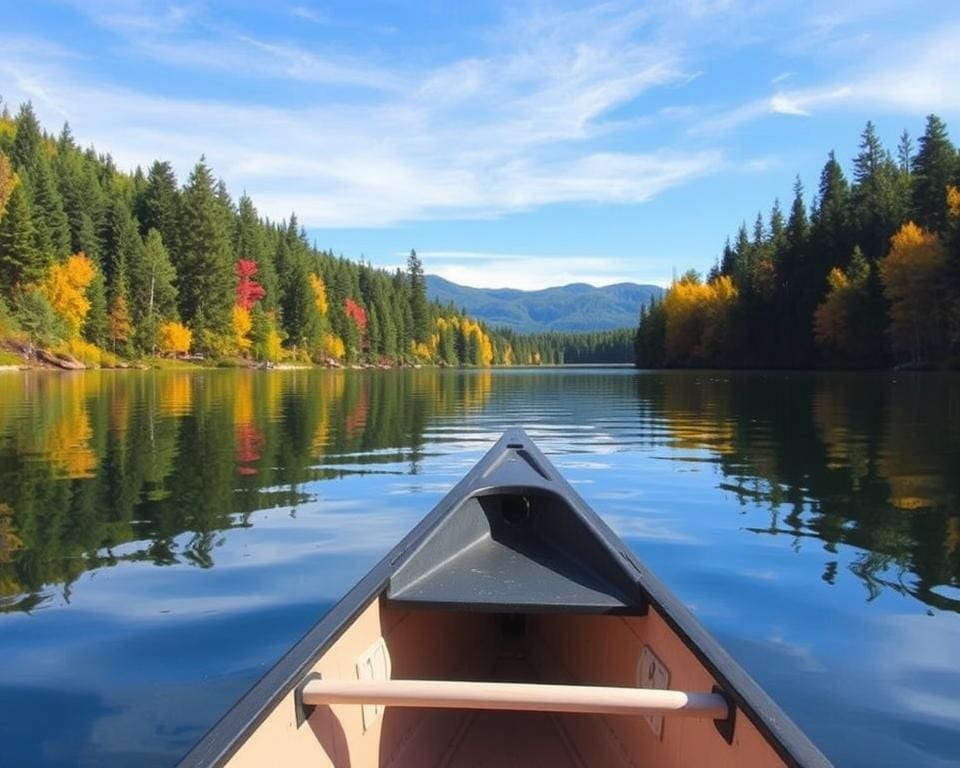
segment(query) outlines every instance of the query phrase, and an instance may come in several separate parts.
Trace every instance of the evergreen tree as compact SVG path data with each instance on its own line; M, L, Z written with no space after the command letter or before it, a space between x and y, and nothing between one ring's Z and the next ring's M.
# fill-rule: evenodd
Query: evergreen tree
M16 184L13 189L8 200L4 214L0 219L0 286L9 293L13 287L21 283L36 282L41 279L46 265L44 260L36 250L34 228L29 201L22 185Z
M43 156L26 178L30 180L27 189L31 192L31 204L34 220L36 248L44 255L49 263L65 258L70 252L71 238L69 225L55 177L49 161Z
M907 213L907 201L902 198L902 191L897 181L899 172L889 153L884 150L872 122L868 122L861 138L860 151L854 161L854 186L852 192L854 214L859 235L858 242L867 260L873 264L885 255L889 247L889 241Z
M821 174L817 207L811 223L809 254L802 279L803 285L801 312L803 316L811 316L824 295L830 270L835 267L845 268L855 243L852 221L852 209L849 185L832 150Z
M95 171L74 144L69 132L69 126L65 125L58 143L58 152L56 162L56 174L68 224L71 252L83 252L96 263L101 264L101 250L99 237L104 211L104 197Z
M115 185L111 192L100 238L102 245L102 267L106 280L108 296L113 299L118 285L123 281L128 281L131 267L141 258L143 245L139 232L138 224L132 215L131 210L120 188Z
M10 154L15 170L29 175L35 172L42 159L42 144L43 138L39 124L30 102L22 104L15 120L16 131Z
M407 263L407 268L409 284L409 296L412 324L411 333L412 339L418 343L426 342L430 334L430 320L425 279L421 261L418 257L415 250L411 250Z
M170 162L155 161L149 169L143 193L138 199L137 214L141 227L141 233L145 236L150 229L154 229L159 233L168 252L175 265L180 265L180 208L181 200L176 177Z
M195 343L209 351L215 351L216 340L207 334L224 337L231 332L234 299L235 277L229 235L225 225L221 200L217 198L212 176L202 157L191 174L183 194L180 237L181 253L181 267L178 271L178 285L181 315L193 329Z
M948 221L946 197L947 186L955 181L957 170L957 152L948 137L946 126L940 118L935 115L928 115L925 131L919 141L919 148L914 163L913 206L913 214L917 223L926 230L937 233L946 233Z

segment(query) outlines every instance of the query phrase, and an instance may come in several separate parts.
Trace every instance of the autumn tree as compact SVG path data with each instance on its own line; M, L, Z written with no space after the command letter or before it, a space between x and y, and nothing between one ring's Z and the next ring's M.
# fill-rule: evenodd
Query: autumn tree
M870 267L859 248L855 248L847 269L833 267L827 279L828 289L824 300L817 308L814 315L815 337L818 345L828 358L846 364L858 365L867 364L876 354L876 334L869 324L869 287Z
M236 304L248 311L265 296L265 291L256 278L258 267L255 261L247 259L239 259L235 266L237 278L236 295Z
M948 268L945 248L936 235L908 222L892 237L890 253L879 263L885 295L890 303L890 318L889 331L894 351L898 358L917 366L943 363L946 355L947 301L947 280Z
M68 339L79 339L81 329L90 307L90 302L86 295L86 290L94 278L96 271L94 263L84 253L78 253L69 257L66 261L52 266L40 287L41 292L64 321Z
M188 353L192 342L192 330L178 322L165 322L158 328L158 341L159 349L162 354L177 355L183 355Z
M18 182L9 159L6 154L0 151L0 219L3 216L6 206L8 200L15 184Z
M111 350L117 354L128 354L130 350L130 343L133 333L133 328L130 316L125 286L122 280L119 285L115 287L107 319L107 333L111 346Z
M234 242L235 251L238 261L250 261L257 265L257 281L265 293L260 299L266 312L278 310L280 299L280 288L270 240L270 233L260 221L252 200L246 195L242 195L239 201L235 227Z

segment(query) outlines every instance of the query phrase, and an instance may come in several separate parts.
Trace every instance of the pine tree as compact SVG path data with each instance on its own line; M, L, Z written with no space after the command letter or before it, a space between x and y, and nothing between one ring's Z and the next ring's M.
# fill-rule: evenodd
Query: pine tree
M899 172L889 153L883 149L872 122L868 122L861 138L860 152L854 160L854 186L852 192L854 214L858 233L858 242L867 260L873 263L886 254L890 239L907 213L908 201L903 198L901 189L897 182Z
M811 224L810 241L810 255L802 278L804 287L804 304L803 311L811 314L820 301L825 291L827 275L834 266L845 267L855 244L852 222L850 189L841 167L831 150L821 174L818 198L819 202Z
M118 283L129 280L131 267L141 258L143 245L137 223L121 190L115 185L111 192L100 237L102 245L102 261L101 266L105 276L108 294L112 301Z
M16 132L10 155L15 169L20 172L30 174L34 173L42 158L42 144L43 138L39 124L30 102L21 105L21 107L15 120Z
M42 157L26 178L30 180L27 188L31 191L31 205L34 221L36 247L46 258L50 264L69 255L71 242L70 230L61 195L49 161L46 157Z
M417 255L415 250L411 250L407 263L409 286L409 297L412 322L411 334L414 341L418 343L424 343L428 340L430 333L430 320L426 289L426 283L421 262Z
M194 333L194 341L202 348L212 351L216 341L204 332L224 337L231 333L235 278L229 236L226 229L221 201L217 198L211 173L202 157L191 174L183 194L180 238L181 250L181 267L178 271L178 281L181 315L190 325Z
M94 170L75 146L69 132L69 126L65 125L59 141L56 162L56 173L69 231L71 252L83 252L97 263L101 263L101 248L99 237L105 206L104 196Z
M926 130L919 140L919 148L914 163L913 206L913 214L917 223L926 230L940 234L946 232L948 220L946 198L947 186L955 181L958 160L956 151L947 134L946 126L940 118L932 114L927 117Z
M175 265L179 265L180 224L179 226L181 197L174 171L169 162L155 161L148 171L145 188L138 202L137 214L141 227L141 233L145 236L150 229L154 229L159 233L168 252Z
M22 185L16 184L8 200L4 214L0 219L0 286L8 293L16 284L39 281L42 277L46 265L36 250L34 230L29 201Z

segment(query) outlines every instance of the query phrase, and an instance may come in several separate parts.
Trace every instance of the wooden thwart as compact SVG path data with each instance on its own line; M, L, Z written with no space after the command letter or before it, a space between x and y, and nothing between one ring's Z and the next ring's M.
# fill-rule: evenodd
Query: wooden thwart
M314 680L307 681L302 690L302 704L309 706L332 704L380 704L397 707L413 707L639 715L674 716L725 720L729 713L727 700L720 693L690 693L681 691L615 687L487 682L411 680Z

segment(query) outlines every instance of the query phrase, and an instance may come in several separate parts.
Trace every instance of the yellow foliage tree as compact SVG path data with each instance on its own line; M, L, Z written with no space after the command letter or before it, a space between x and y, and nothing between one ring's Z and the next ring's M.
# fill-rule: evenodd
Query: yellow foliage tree
M952 185L947 187L947 197L948 213L951 219L960 222L960 188Z
M175 355L188 353L192 342L192 332L189 328L182 324L177 322L168 322L161 325L159 332L159 347L162 354L168 354Z
M2 152L0 152L0 217L2 217L8 200L14 188L18 181L18 177L13 170L12 165L8 157Z
M912 222L906 222L891 239L891 250L879 264L885 295L890 303L890 322L889 331L895 354L915 365L941 363L946 353L947 292L949 272L946 250L936 235L922 229Z
M276 327L271 327L267 332L264 343L264 354L267 360L275 363L280 361L282 354L282 338Z
M91 306L85 291L96 275L96 265L83 252L71 256L64 262L51 266L41 287L41 291L55 311L62 317L68 329L69 338L74 339L79 337L81 327Z
M336 360L342 360L345 355L346 349L343 341L339 336L328 333L324 335L321 346L322 353L324 357Z
M233 306L232 315L232 326L234 334L237 351L241 354L248 352L252 344L250 337L250 333L252 328L252 320L250 311L238 304Z
M867 355L870 349L869 337L872 333L872 329L864 327L864 319L869 312L869 292L868 288L869 266L858 247L854 252L848 270L833 268L828 276L828 290L823 302L816 309L814 315L815 342L827 353L837 355L849 361L854 361Z
M814 315L815 337L818 344L826 348L842 348L844 339L849 323L849 316L846 298L850 289L850 282L842 269L834 267L828 277L828 291L824 301L817 308Z
M321 277L311 273L309 276L310 287L314 297L314 301L318 312L321 316L326 316L328 309L328 302L326 290L324 282Z
M719 362L729 347L730 331L730 312L737 298L737 290L729 276L724 275L706 284L700 282L699 277L694 273L689 273L673 283L662 302L666 313L666 352L668 360L677 363L706 364Z

